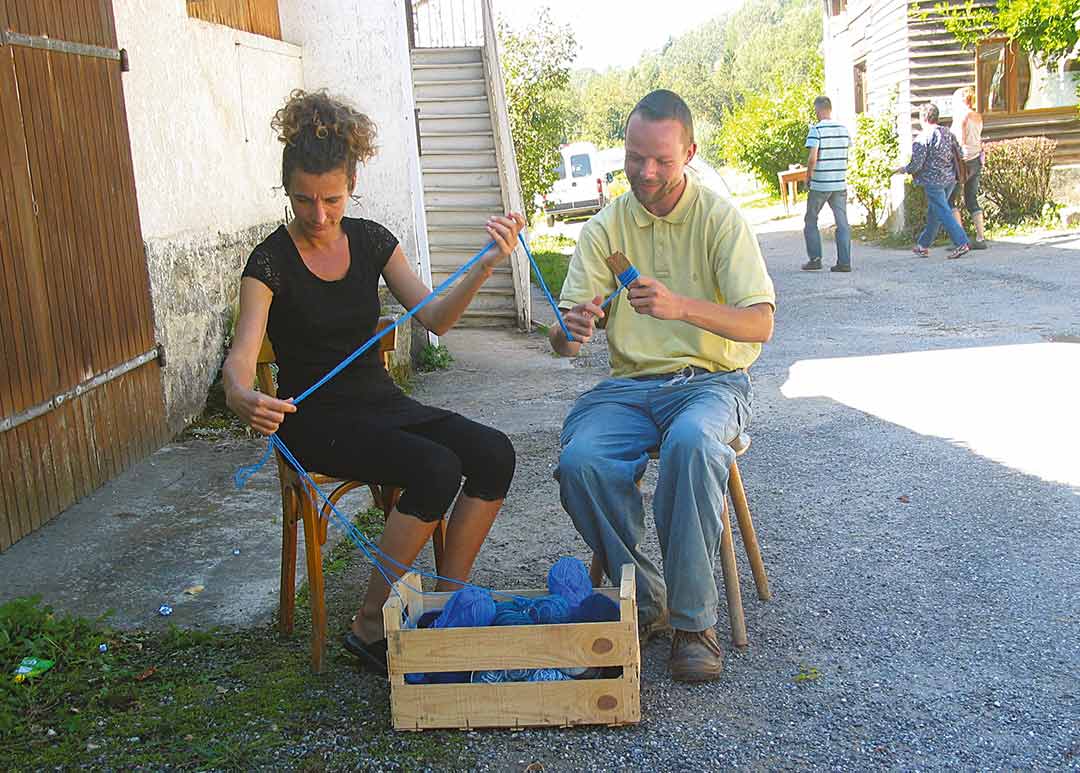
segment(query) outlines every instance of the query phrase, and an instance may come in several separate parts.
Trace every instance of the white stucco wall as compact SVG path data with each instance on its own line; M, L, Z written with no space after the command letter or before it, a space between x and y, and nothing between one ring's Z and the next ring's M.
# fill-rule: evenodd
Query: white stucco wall
M430 277L416 131L410 57L403 0L280 0L279 7L283 38L303 48L305 88L323 89L344 98L369 116L377 124L379 152L359 173L356 192L359 202L350 206L349 214L375 219L390 229L426 280Z
M237 298L240 273L251 248L284 217L286 200L279 186L281 149L269 127L269 119L291 90L303 86L302 50L296 46L188 17L185 0L113 0L118 45L128 50L131 70L122 76L142 234L146 250L157 341L165 346L168 363L162 374L169 425L176 431L201 412L208 389L218 371Z
M132 70L124 75L124 88L144 239L171 238L186 232L211 230L229 233L282 217L286 200L279 189L280 147L269 127L269 119L291 90L303 86L302 52L297 46L187 17L185 0L113 0L119 45L129 51Z

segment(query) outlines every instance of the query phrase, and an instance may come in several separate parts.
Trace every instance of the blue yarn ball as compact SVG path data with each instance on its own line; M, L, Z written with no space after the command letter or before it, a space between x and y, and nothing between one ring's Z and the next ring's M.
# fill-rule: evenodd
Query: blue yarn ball
M570 621L576 623L599 622L609 622L618 621L620 617L619 607L612 599L600 593L593 593L583 599L580 604L575 607L570 616Z
M417 621L416 626L419 629L423 629L430 628L443 610L439 609L437 610L430 610L422 614Z
M492 625L498 626L507 625L531 625L534 621L527 612L528 603L515 600L511 601L499 602L495 604L495 615L493 619Z
M439 616L432 625L433 628L473 627L481 627L490 625L495 617L495 603L489 591L474 587L466 587L458 590L450 598Z
M573 679L557 669L546 668L544 669L536 669L530 676L528 681L533 682L564 681L569 681Z
M532 672L530 669L510 669L504 672L507 681L517 682L526 681L528 680Z
M566 598L560 595L550 595L533 599L528 610L529 617L537 624L553 624L564 623L569 620L571 609Z
M425 674L428 682L434 684L444 684L467 683L470 681L470 672L432 672Z
M407 673L404 678L406 683L412 685L424 684L428 683L427 673Z
M601 669L590 667L582 667L578 668L564 668L559 670L571 678L578 680L586 680L599 678L601 674Z
M473 683L499 683L508 681L505 671L499 670L489 670L485 671L473 671L470 681Z
M583 563L577 557L564 557L556 561L549 571L547 581L549 593L564 597L572 607L577 605L587 596L593 592L592 585L588 571Z

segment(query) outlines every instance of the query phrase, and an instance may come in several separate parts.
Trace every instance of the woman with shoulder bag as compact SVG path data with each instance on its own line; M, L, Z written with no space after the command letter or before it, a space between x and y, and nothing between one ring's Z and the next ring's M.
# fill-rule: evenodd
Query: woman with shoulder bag
M958 177L958 182L951 197L955 217L960 223L960 196L976 228L976 239L971 242L971 248L978 250L987 249L984 227L984 217L978 202L978 194L984 159L981 137L983 122L982 116L974 110L975 100L975 89L969 86L956 89L953 98L953 118L951 130L960 148L960 165L964 174Z

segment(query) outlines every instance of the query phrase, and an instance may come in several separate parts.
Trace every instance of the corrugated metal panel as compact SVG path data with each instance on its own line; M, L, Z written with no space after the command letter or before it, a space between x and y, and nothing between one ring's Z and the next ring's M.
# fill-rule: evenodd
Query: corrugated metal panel
M186 0L188 15L194 18L277 39L281 39L280 20L277 0Z
M59 395L154 347L148 275L142 246L118 60L43 48L25 35L115 49L115 37L110 0L73 3L60 15L50 1L0 0L0 27L21 33L17 43L0 47L0 193L0 420L50 402L50 410L0 433L0 551L151 451L167 437L158 365L145 364L56 405Z

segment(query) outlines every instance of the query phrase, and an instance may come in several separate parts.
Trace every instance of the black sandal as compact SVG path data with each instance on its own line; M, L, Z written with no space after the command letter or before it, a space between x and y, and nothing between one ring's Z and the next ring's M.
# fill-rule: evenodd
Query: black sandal
M360 666L365 670L386 677L387 673L387 642L385 638L366 644L350 631L343 636L343 646L347 651L358 659Z

